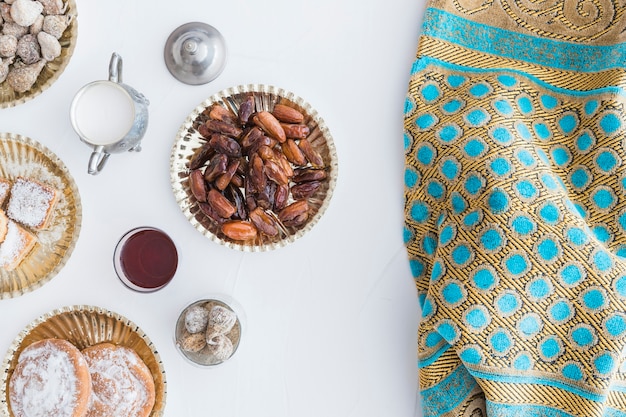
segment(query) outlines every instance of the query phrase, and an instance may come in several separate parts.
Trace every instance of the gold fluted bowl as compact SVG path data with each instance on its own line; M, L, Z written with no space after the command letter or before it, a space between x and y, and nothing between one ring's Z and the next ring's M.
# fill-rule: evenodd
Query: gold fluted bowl
M47 62L37 79L34 85L28 91L21 93L16 92L10 87L6 81L0 83L0 109L5 108L13 107L28 101L38 96L53 84L61 75L69 63L74 51L76 45L78 34L78 29L77 12L75 0L63 0L66 7L65 14L71 17L70 23L59 40L61 47L61 54L52 61ZM0 23L0 30L2 26Z
M319 221L328 207L336 185L338 172L338 160L333 138L327 125L315 109L306 101L293 93L277 87L258 84L249 84L229 88L215 94L196 107L179 129L171 154L171 182L175 198L185 216L195 228L212 241L237 250L252 252L268 251L288 245L304 235ZM189 162L194 153L205 141L198 132L198 125L207 119L203 112L217 102L237 115L241 102L245 100L248 94L252 94L255 98L256 111L272 111L277 103L285 104L298 110L304 115L304 122L311 130L307 138L316 151L321 155L328 175L327 179L316 193L308 198L309 216L305 225L298 227L281 227L281 232L273 238L259 233L255 239L250 241L236 241L224 235L220 229L220 225L202 213L190 189L189 180Z
M0 133L0 177L12 181L19 176L35 179L57 189L59 198L55 206L50 225L43 230L36 232L37 244L16 269L9 271L0 268L0 299L16 297L40 287L54 277L64 267L75 247L80 232L82 216L82 207L77 186L64 163L51 151L36 141L18 134Z
M155 385L156 395L155 404L151 413L150 417L160 417L164 415L166 391L166 381L164 367L156 348L145 333L135 324L126 318L118 314L96 306L75 305L63 307L43 315L31 323L19 333L10 346L2 365L2 374L3 380L0 389L0 416L14 417L10 410L8 385L12 374L16 366L20 353L28 346L35 342L49 338L58 338L67 340L81 350L93 345L104 342L108 342L133 349L140 357L149 369L152 375Z
M55 206L50 225L43 230L36 232L37 244L16 269L9 271L0 268L0 299L16 297L40 287L54 277L66 264L76 245L81 226L82 208L77 186L64 163L50 150L35 140L16 134L0 133L0 177L12 181L19 176L35 179L57 189L59 198Z

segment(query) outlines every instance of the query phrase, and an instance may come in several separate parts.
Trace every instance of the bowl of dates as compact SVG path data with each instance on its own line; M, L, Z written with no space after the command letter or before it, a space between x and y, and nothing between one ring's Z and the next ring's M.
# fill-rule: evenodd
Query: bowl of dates
M301 237L318 222L328 207L336 183L338 164L335 146L331 135L324 121L306 101L292 93L272 86L254 84L233 87L214 94L194 109L179 130L171 154L171 182L176 200L184 214L196 229L215 242L243 251L265 251L283 247Z

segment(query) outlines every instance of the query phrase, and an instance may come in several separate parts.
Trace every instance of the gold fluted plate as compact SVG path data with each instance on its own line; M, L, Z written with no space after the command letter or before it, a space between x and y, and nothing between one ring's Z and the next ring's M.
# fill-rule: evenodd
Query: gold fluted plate
M53 152L34 140L17 134L0 133L0 177L12 181L19 176L35 179L58 190L59 198L55 206L50 225L44 230L33 232L37 237L37 244L16 269L9 271L0 268L0 299L16 297L40 287L54 277L63 268L73 251L80 232L82 216L82 208L78 189L66 166Z
M171 154L171 182L175 197L185 216L196 229L211 240L218 243L237 250L253 252L267 251L282 247L293 242L311 230L325 212L330 202L337 181L338 167L337 153L332 136L325 122L315 109L307 102L293 93L277 87L257 84L247 84L226 89L211 96L194 109L179 129ZM310 134L307 138L315 150L320 153L327 171L328 179L308 200L310 210L308 220L305 225L298 227L281 227L281 232L273 238L259 233L254 240L244 242L232 240L222 233L218 224L200 211L199 206L190 189L189 182L189 160L197 149L205 142L198 133L197 126L207 118L202 112L217 102L237 114L241 103L249 93L254 94L256 111L272 111L277 103L285 104L298 110L304 114L304 123L310 128Z
M8 385L12 374L17 364L19 356L23 349L35 342L49 338L58 338L67 340L80 350L99 343L108 342L133 349L141 358L150 370L155 383L156 395L155 404L151 413L150 417L161 417L164 413L166 390L166 381L164 367L157 350L147 335L133 322L118 314L99 307L93 306L76 305L63 307L43 315L29 324L26 328L21 331L12 343L7 353L2 366L3 380L0 389L0 416L15 417L10 411L8 393Z
M0 109L5 108L13 107L28 101L39 95L52 85L60 76L69 63L74 51L76 45L78 34L78 29L77 12L75 0L64 0L66 7L65 14L71 17L70 23L59 40L61 47L61 54L52 61L47 62L31 89L23 93L18 93L11 88L6 81L0 83ZM0 23L0 30L2 26Z

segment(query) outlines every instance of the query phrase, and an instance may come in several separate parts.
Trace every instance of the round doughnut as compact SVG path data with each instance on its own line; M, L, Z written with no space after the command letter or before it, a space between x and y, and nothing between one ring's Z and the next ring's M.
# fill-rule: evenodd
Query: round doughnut
M28 346L20 353L17 364L11 376L9 383L9 400L12 413L15 417L81 417L85 416L91 392L91 382L87 365L80 351L68 341L59 339L43 339Z
M86 417L145 417L149 416L155 403L155 386L151 372L139 356L133 349L108 343L101 343L84 349L82 353L87 363L92 382L92 393Z

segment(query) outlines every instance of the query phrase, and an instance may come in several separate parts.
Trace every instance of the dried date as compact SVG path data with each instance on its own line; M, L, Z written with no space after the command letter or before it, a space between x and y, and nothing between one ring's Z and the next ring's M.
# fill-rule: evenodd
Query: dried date
M207 189L203 174L199 168L195 170L190 172L189 179L190 190L196 199L200 202L207 202Z
M253 95L249 94L246 98L240 105L238 112L238 120L242 125L246 125L249 121L250 117L255 111L255 103Z
M210 218L214 221L219 224L223 223L226 220L220 216L219 215L208 203L200 202L199 201L198 205L201 212L205 215Z
M297 184L291 187L291 193L294 199L298 200L307 198L311 196L319 189L321 185L321 181L312 181L308 182L305 182Z
M205 125L209 131L231 137L235 138L240 136L243 130L229 123L219 120L208 119L205 123Z
M270 136L274 138L281 143L285 142L286 138L285 133L283 129L278 120L274 115L266 111L262 111L253 116L254 123L258 126Z
M230 157L241 157L241 147L238 142L234 139L225 135L219 134L212 134L209 143L218 153L224 154Z
M220 153L213 156L205 169L204 174L204 178L207 182L211 182L221 175L226 172L228 161L228 157L225 155Z
M301 139L298 144L298 146L306 158L311 164L313 166L319 168L323 167L324 165L323 159L319 153L315 150L310 142L306 139Z
M233 220L231 221L225 222L221 225L221 229L224 234L228 237L233 240L240 241L245 241L253 239L257 236L257 230L255 226L251 223L247 221L237 220Z
M264 168L267 178L279 185L288 184L289 178L278 164L272 160L266 160L264 164Z
M304 116L301 112L296 109L283 104L276 104L273 109L272 113L279 121L287 123L302 123L304 120Z
M273 208L275 211L279 211L286 207L289 197L290 190L288 185L277 185L274 195L274 203Z
M217 120L228 123L233 126L237 126L237 117L230 111L222 106L218 104L214 104L210 109L207 115L210 119Z
M216 178L215 183L216 188L222 191L229 185L233 177L236 172L240 162L238 159L237 159L230 162L227 167L226 172L225 172Z
M299 166L303 166L307 164L306 158L301 150L293 139L288 139L280 145L283 152L288 161L295 165Z
M294 170L293 182L298 183L312 181L321 181L327 179L327 174L324 169L306 168L299 168L299 169Z
M199 148L195 151L190 160L189 164L189 168L192 170L197 169L203 166L215 153L215 149L208 143L205 143Z
M298 227L304 224L308 219L308 211L309 209L307 200L297 200L290 204L283 209L278 213L278 218L285 226L290 227Z
M276 223L274 219L267 214L261 207L257 207L256 209L249 213L249 216L251 221L257 229L259 231L269 236L276 236L279 231Z
M238 187L231 184L224 191L224 195L229 201L233 203L236 208L236 212L232 216L241 220L245 220L249 217L244 195Z
M287 138L298 139L304 139L308 137L310 133L310 130L308 126L301 124L291 124L281 123L281 126L283 129Z
M207 200L208 204L212 207L219 216L225 219L229 219L236 211L236 207L223 195L219 191L215 189L210 189L207 195Z

